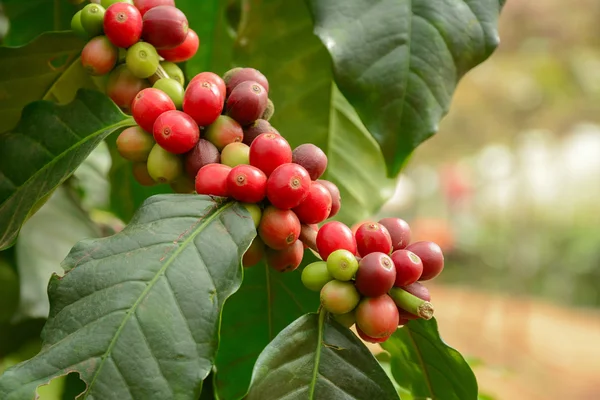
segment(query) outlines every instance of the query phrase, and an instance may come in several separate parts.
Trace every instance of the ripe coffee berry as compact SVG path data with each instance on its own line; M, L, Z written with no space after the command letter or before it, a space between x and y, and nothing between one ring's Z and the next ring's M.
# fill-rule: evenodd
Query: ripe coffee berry
M294 149L292 155L292 162L293 162L302 166L307 170L312 180L316 180L325 172L328 162L327 157L321 149L313 144L307 143L308 144L303 144Z
M302 272L301 276L301 280L304 286L308 289L312 291L320 291L326 283L334 279L329 272L327 267L327 263L323 261L318 261L310 264L305 267Z
M270 202L276 207L282 209L290 209L300 204L308 195L311 184L310 177L304 168L296 164L288 163L277 167L270 175L267 182L267 196Z
M161 114L168 111L175 110L175 105L168 95L157 89L149 88L143 90L137 94L132 103L132 115L137 124L141 126L146 131L150 133L153 132L153 127L156 120Z
M419 257L409 250L401 249L402 250L397 250L392 253L391 258L394 263L396 271L396 278L394 286L400 287L409 285L415 283L421 276L423 269L423 263Z
M193 149L185 155L185 169L189 177L193 179L195 178L198 172L203 166L214 163L220 163L220 154L217 148L211 143L204 139L200 139Z
M136 161L146 161L155 143L153 137L138 126L134 126L126 129L119 135L116 141L117 148L121 156L127 160Z
M281 250L293 244L299 237L301 228L299 220L293 211L289 210L281 210L269 205L264 211L261 221L258 228L258 233L265 244L269 247L276 250Z
M328 218L335 216L339 211L341 207L341 198L339 190L335 184L329 181L320 179L320 180L316 181L327 188L330 193L332 200L332 205L330 213Z
M246 145L240 142L236 142L228 145L224 148L221 154L221 162L226 165L233 167L243 164L249 164L249 146Z
M81 55L81 63L87 72L92 75L98 76L107 74L113 69L117 62L118 52L117 48L104 36L97 36L90 40L83 49Z
M252 242L250 246L244 254L242 260L242 264L244 268L248 268L253 266L259 263L262 259L265 253L265 248L264 244L260 238L260 237L256 236Z
M139 78L145 79L150 77L157 72L159 64L159 57L155 49L151 44L143 42L138 42L129 48L127 51L125 60L127 66L132 73Z
M189 29L186 37L183 42L179 45L171 49L158 49L158 54L166 60L171 62L180 63L186 61L190 59L196 54L199 47L199 39L197 34L193 29Z
M427 241L414 242L405 248L418 256L421 260L423 264L423 271L419 280L422 281L433 279L441 273L444 267L444 257L441 248L435 243Z
M360 225L355 234L359 254L363 257L371 253L378 252L388 254L391 252L392 246L391 238L386 228L375 222L368 222Z
M388 231L390 235L392 241L393 251L398 250L406 248L410 242L411 232L409 225L407 222L399 218L384 218L379 221L379 224L383 225Z
M226 81L227 89L226 96L227 94L227 98L237 86L242 83L248 81L252 81L256 82L262 86L268 94L269 88L269 84L267 78L259 71L253 68L236 68L229 71L225 74L224 79Z
M381 338L388 337L395 332L398 326L399 316L396 305L392 298L386 294L372 298L364 298L359 304L356 310L356 321L357 327L367 335L374 338Z
M161 147L157 143L152 149L148 157L147 165L149 174L156 182L163 183L170 183L180 176L182 172L182 164L180 158L176 155L169 152Z
M289 272L297 269L302 261L304 253L304 248L301 241L297 240L296 242L282 250L266 249L266 255L267 265L279 272Z
M176 47L183 43L188 33L188 21L184 13L178 9L172 6L157 6L147 11L143 17L143 27L142 38L147 42L151 44L157 49L171 49Z
M359 267L359 264L355 256L350 251L343 249L338 249L329 255L326 262L329 273L336 279L342 281L350 281L355 275Z
M279 132L267 121L263 119L258 119L253 123L243 128L243 135L244 137L243 142L249 146L250 146L256 137L263 133L273 133L279 135Z
M163 5L170 6L175 6L175 0L133 0L133 3L140 12L142 16L149 10L155 7Z
M396 272L394 264L392 260L387 254L376 252L367 255L360 260L359 267L356 277L356 286L360 293L369 297L378 297L388 292L394 285L396 277Z
M137 78L127 67L127 66L123 64L118 66L110 73L106 87L106 93L116 105L129 112L131 104L136 95L142 90L149 87L148 82L144 79Z
M221 94L224 102L226 94L226 88L225 83L221 77L216 74L212 72L201 72L192 78L190 82L201 81L207 81L213 83L218 89Z
M356 330L358 335L363 341L375 344L382 343L386 341L392 335L381 337L383 338L376 338L366 335L360 328L356 327Z
M127 48L135 44L140 40L142 32L142 16L136 7L127 3L115 3L106 9L103 24L105 34L108 38L116 47Z
M349 227L342 223L337 221L331 221L322 226L317 234L316 243L319 254L326 261L331 253L339 249L345 249L356 255L357 251L356 242L353 234Z
M202 167L198 172L195 179L195 187L198 194L218 196L225 197L229 197L229 192L227 186L227 178L232 168L222 164L209 164Z
M215 122L221 113L223 108L223 102L220 91L216 85L206 80L198 80L190 83L186 89L183 102L183 110L194 119L199 126L207 126Z
M250 147L250 154L249 156L250 164L260 169L268 176L279 166L291 162L292 158L292 151L288 142L281 135L270 133L266 133L258 136L252 143Z
M252 123L261 117L267 105L268 99L267 90L255 81L247 81L241 83L234 88L227 99L227 114L242 125L247 125Z
M231 169L227 181L227 185L230 196L239 201L251 203L255 203L261 201L266 196L266 187L267 179L264 173L258 169L249 165L239 165Z
M310 190L307 197L297 206L292 209L297 215L301 222L307 224L314 224L319 223L327 219L331 211L332 199L329 191L324 186L317 182L311 182Z
M154 83L153 87L162 91L168 95L174 103L176 108L181 110L183 100L184 92L184 88L177 80L168 78L163 78L158 80Z
M336 280L332 280L323 287L320 293L320 297L321 303L326 310L335 314L344 314L352 311L358 304L360 300L360 296L352 282L344 282Z
M182 154L193 149L199 139L199 128L193 119L183 112L175 110L171 110L160 115L155 122L153 128L153 132L154 138L159 145L168 151L175 154Z
M232 143L241 142L243 138L243 131L241 126L236 121L229 117L221 114L213 123L208 126L204 132L203 137L217 147L221 151L228 145Z

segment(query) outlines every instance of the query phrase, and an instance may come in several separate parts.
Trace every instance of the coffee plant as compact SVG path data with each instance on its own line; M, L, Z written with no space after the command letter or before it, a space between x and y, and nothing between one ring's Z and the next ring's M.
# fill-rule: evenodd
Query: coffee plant
M0 377L0 400L34 399L39 388L60 377L76 375L85 384L73 393L84 399L434 399L478 399L477 382L464 358L440 339L426 282L442 273L445 257L434 242L411 242L410 225L396 217L362 223L385 202L396 177L415 147L435 133L460 77L489 56L498 44L496 25L503 0L415 0L411 1L323 0L104 0L87 3L82 0L2 1L10 26L0 53L0 235L4 338L27 336L18 318L45 317L38 354L7 369ZM26 306L17 288L32 278L13 266L30 250L19 233L24 223L58 196L70 196L89 225L55 274L36 273L48 285L49 311L43 294ZM78 173L98 146L108 147L113 164L108 174L110 202L103 212L128 224L100 224L83 200L96 186L88 175ZM378 343L387 352L375 359L365 342ZM55 220L55 230L75 228L67 216ZM54 247L55 234L46 231L43 246Z

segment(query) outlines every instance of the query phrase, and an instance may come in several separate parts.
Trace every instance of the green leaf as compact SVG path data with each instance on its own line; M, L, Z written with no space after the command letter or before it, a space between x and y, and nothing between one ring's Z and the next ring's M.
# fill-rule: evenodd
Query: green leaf
M13 131L0 134L0 249L8 247L13 243L21 226L32 213L37 202L46 197L61 183L66 180L104 138L119 128L133 124L133 120L124 115L109 98L97 92L82 90L74 101L64 107L45 101L35 102L24 109L22 119Z
M333 62L336 82L380 146L387 164L389 175L396 176L409 154L421 143L437 131L440 119L447 113L458 80L469 70L485 60L498 45L497 21L503 0L386 0L374 2L370 0L307 0L314 18L315 31L329 51Z
M289 324L306 313L316 311L319 305L319 294L305 289L300 278L300 268L293 272L281 273L272 269L264 262L244 270L244 282L239 291L227 302L223 315L220 346L216 361L217 373L215 377L215 385L219 400L241 399L247 392L253 367L261 351ZM303 265L317 260L310 250L306 250Z
M428 321L422 320L410 321L405 327L397 330L382 346L391 356L392 373L397 383L402 387L408 389L414 398L429 398L439 400L477 400L478 388L476 379L468 364L458 351L446 345L440 338L435 318Z
M72 101L79 88L97 89L93 79L84 70L78 56L85 42L68 32L51 32L42 35L24 47L0 47L0 105L0 134L12 129L18 123L23 107L34 101L41 100L48 100L64 104Z
M87 210L100 209L108 210L109 204L110 185L109 187L108 177L112 162L108 146L105 142L101 142L92 152L87 158L74 172L72 185L80 195L82 207ZM112 134L109 138L116 136Z
M16 260L20 278L20 295L19 308L15 317L17 321L29 318L47 318L49 310L49 306L47 290L48 282L54 273L62 273L61 262L77 242L85 238L94 238L100 236L100 232L87 215L77 204L66 188L61 186L53 194L43 207L24 224L16 243Z
M235 63L242 66L251 66L258 69L266 75L270 83L269 95L275 104L275 114L271 122L293 146L309 142L321 147L327 154L329 163L325 179L331 179L340 189L343 201L338 219L350 224L371 216L393 193L395 181L387 178L385 164L379 148L361 122L355 112L332 83L331 61L326 49L314 35L308 8L303 0L264 0L266 1L245 3L246 11L236 42Z
M17 309L19 304L19 278L14 268L11 264L12 260L8 259L8 257L4 257L0 252L0 324L4 323L10 320Z
M50 316L42 334L44 346L37 356L8 370L0 379L0 397L4 400L19 400L31 397L36 387L69 372L78 372L88 386L83 398L110 399L197 399L201 390L202 381L211 370L219 340L218 335L221 309L225 300L240 287L242 276L240 258L255 235L254 225L247 211L237 203L199 195L160 195L148 199L125 230L111 237L84 241L77 244L63 263L66 273L63 277L54 276L49 284Z
M328 320L323 311L320 315L310 314L301 317L282 331L260 355L253 371L251 387L246 400L305 399L372 399L391 400L399 397L392 383L375 358L359 339L348 329L334 321Z

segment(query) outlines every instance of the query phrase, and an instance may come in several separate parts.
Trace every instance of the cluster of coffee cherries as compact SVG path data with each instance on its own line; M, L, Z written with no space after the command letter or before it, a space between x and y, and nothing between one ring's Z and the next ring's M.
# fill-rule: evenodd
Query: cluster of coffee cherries
M444 258L441 248L433 242L423 241L410 243L411 232L408 223L398 218L385 218L377 222L366 222L356 227L355 231L338 221L327 222L317 231L315 244L322 261L311 263L302 270L302 282L309 290L320 291L321 305L343 325L350 327L355 324L357 332L363 340L374 343L384 342L401 326L413 319L422 318L429 319L433 314L429 291L418 281L426 281L439 275L444 268Z

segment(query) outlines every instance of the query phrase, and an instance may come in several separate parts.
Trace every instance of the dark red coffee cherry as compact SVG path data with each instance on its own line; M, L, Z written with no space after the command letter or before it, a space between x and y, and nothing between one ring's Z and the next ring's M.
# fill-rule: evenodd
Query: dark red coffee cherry
M294 149L292 155L292 162L293 162L302 166L306 169L313 181L318 179L326 170L328 160L324 152L318 147L312 144L308 143L307 144L303 144Z
M193 29L189 29L186 37L184 41L179 45L171 49L158 49L158 54L162 57L167 61L178 63L184 62L192 58L196 54L199 47L199 39L197 34Z
M142 90L149 87L148 81L137 77L123 64L118 66L110 73L106 88L106 93L117 106L126 111L131 110L131 104L136 95Z
M249 165L238 165L231 170L227 180L228 189L230 196L239 201L250 203L256 203L262 200L266 195L266 188L267 178L264 173L257 168Z
M300 240L296 240L296 242L282 250L266 249L266 255L267 265L279 272L289 272L298 268L302 261L304 253L304 248L302 243Z
M415 283L421 276L423 269L423 264L421 260L417 255L410 251L405 249L393 251L391 257L396 270L396 278L394 286L400 287L409 285Z
M142 17L137 8L130 4L121 2L115 3L106 9L103 24L105 34L108 38L115 46L123 48L128 48L140 40L142 32Z
M390 235L392 241L393 251L398 250L406 248L410 242L411 235L411 231L408 223L400 218L384 218L379 221L379 224L383 225L388 231Z
M221 151L228 145L232 143L241 142L243 138L243 130L239 123L225 115L220 115L215 121L206 128L203 134L204 138L213 144Z
M266 107L268 99L267 90L255 81L247 81L241 83L234 88L227 99L226 109L228 115L237 121L242 125L247 125L252 123L261 117Z
M396 331L398 326L399 316L396 305L392 298L386 294L380 296L371 298L364 298L359 304L355 313L357 327L367 335L374 338L383 338L388 337Z
M180 10L172 6L158 6L152 8L145 13L143 17L143 27L142 38L147 42L153 45L157 50L164 49L172 49L182 44L188 34L188 21L184 13Z
M252 143L250 147L250 154L249 156L250 164L260 169L268 176L279 166L291 162L292 158L292 151L288 142L281 135L270 133L259 135Z
M326 180L319 179L317 182L321 184L326 188L327 188L330 193L332 200L332 204L331 211L328 218L335 216L339 211L341 207L341 197L340 192L336 185L330 181Z
M423 272L419 280L424 281L432 279L438 276L442 271L444 267L444 258L442 250L436 243L427 241L414 242L405 248L418 256L421 260L423 264Z
M359 254L363 257L374 252L379 252L387 254L391 253L392 245L391 238L387 230L384 226L374 222L368 222L360 225L355 234Z
M131 105L133 117L137 124L141 126L146 132L152 133L154 124L156 120L162 113L176 109L175 105L168 95L158 89L148 88L139 92L135 97Z
M268 206L264 211L261 221L258 228L258 233L265 244L269 247L276 250L281 250L295 243L299 237L301 228L299 220L293 211L289 210L280 210L273 206Z
M305 224L316 224L326 220L330 213L332 204L330 192L322 185L318 182L312 181L308 195L298 206L297 206L292 209L297 215L300 221Z
M133 0L134 5L137 7L143 17L147 11L155 7L164 5L167 6L175 6L175 0Z
M299 165L291 163L281 165L274 170L269 177L267 183L267 196L270 202L276 207L282 209L290 209L300 204L308 195L310 189L311 183L310 177L305 169Z
M244 254L242 260L242 265L245 269L253 266L257 264L261 261L265 254L266 249L264 244L258 235L256 236L249 247Z
M316 244L320 255L323 260L327 260L327 259L331 253L339 249L344 249L349 251L356 256L357 252L356 241L349 227L342 223L337 221L331 221L322 226L317 233Z
M360 328L356 327L356 330L359 337L364 341L370 343L377 344L382 343L389 339L390 336L391 338L391 335L380 338L374 338L365 334Z
M231 94L234 89L240 84L247 81L251 81L256 82L262 86L268 94L269 88L269 84L267 78L259 71L253 68L236 68L225 73L224 78L226 82L227 88L227 98Z
M360 260L355 284L360 293L369 297L378 297L388 292L394 285L396 277L396 270L393 261L387 254L376 252L367 255Z
M431 301L431 296L429 291L424 285L419 282L416 282L412 284L401 288L402 289L423 300L427 301ZM403 309L398 308L399 315L401 319L412 320L419 319L419 317Z
M163 113L159 116L155 122L153 128L153 132L154 138L159 145L168 151L175 154L182 154L192 150L199 140L199 130L198 126L190 116L181 111L174 110Z
M251 145L255 138L264 133L271 133L279 135L279 132L267 121L263 119L258 119L253 123L243 128L243 137L244 135L243 143L249 146Z
M90 40L83 49L81 55L81 62L85 70L90 74L95 76L99 76L107 74L115 67L118 56L118 49L110 42L106 36L97 36Z
M212 83L216 85L218 89L221 94L224 102L226 94L226 88L225 83L221 77L216 74L212 72L201 72L192 78L190 82L201 81L207 81Z
M199 140L192 150L185 155L185 170L190 178L194 179L201 168L206 165L220 162L220 155L218 149L211 143L204 139L199 139Z
M195 187L198 194L217 196L225 197L229 197L229 192L227 188L227 178L231 170L231 168L225 165L219 164L209 164L202 167L198 172L195 179Z
M199 126L207 126L213 123L220 116L223 109L223 100L218 87L213 83L206 80L197 80L190 83L186 89L183 102L183 111L192 117Z

